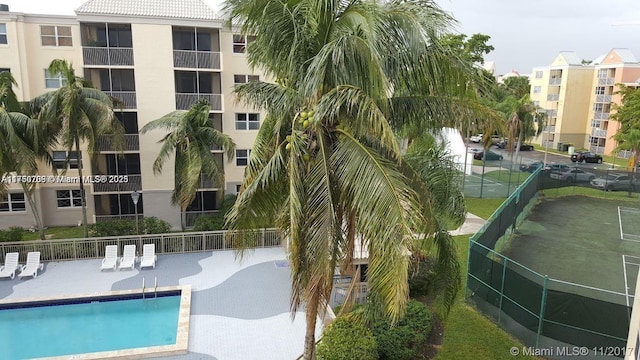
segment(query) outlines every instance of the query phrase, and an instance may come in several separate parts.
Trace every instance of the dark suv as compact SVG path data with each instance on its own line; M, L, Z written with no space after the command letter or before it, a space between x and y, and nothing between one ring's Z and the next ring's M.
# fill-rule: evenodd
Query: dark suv
M584 152L576 152L571 155L571 161L574 162L579 162L584 163L582 162L593 163L602 163L603 159L601 155L592 152L586 151L582 151Z

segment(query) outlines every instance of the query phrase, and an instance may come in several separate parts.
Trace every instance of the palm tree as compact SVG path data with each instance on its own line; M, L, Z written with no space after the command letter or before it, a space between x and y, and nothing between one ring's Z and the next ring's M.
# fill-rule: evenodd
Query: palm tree
M630 127L625 129L622 129L615 134L613 138L617 141L618 144L614 151L616 152L623 151L631 151L633 155L634 162L633 171L636 172L637 170L637 164L640 157L640 128L634 128Z
M331 293L334 268L350 268L355 242L360 242L369 249L368 284L373 297L379 300L386 315L395 321L402 316L408 296L409 253L416 249L429 254L429 245L435 242L437 255L443 263L456 263L450 239L440 237L431 194L415 166L404 158L396 137L396 132L439 128L444 124L458 128L462 113L470 112L474 104L468 97L468 81L463 70L440 50L436 37L446 30L452 19L430 1L393 1L389 2L321 0L279 1L255 0L228 0L225 8L232 22L242 24L243 33L259 35L247 48L247 60L275 79L277 83L253 82L237 86L235 92L242 103L266 110L267 114L256 137L238 199L228 215L227 222L241 248L250 246L253 239L240 230L255 229L270 221L275 213L277 225L289 240L288 253L292 274L291 310L294 314L304 306L306 313L305 360L314 358L316 316L323 314ZM456 283L459 274L449 265L447 278Z
M84 236L88 236L86 204L86 197L84 189L83 168L83 162L80 144L85 145L89 155L93 156L97 152L96 143L101 137L111 135L109 138L116 149L120 148L124 141L122 134L124 133L123 126L114 115L112 102L109 96L99 90L92 88L90 83L82 77L76 76L73 66L65 60L55 59L50 64L48 70L51 74L61 74L63 79L63 86L56 90L37 97L31 101L30 107L43 121L48 122L48 126L51 132L55 133L63 147L68 151L76 151L78 160L78 172L81 195L82 221L84 228Z
M164 164L173 156L174 160L174 189L171 199L172 204L181 207L181 223L183 230L186 225L185 221L186 209L193 201L201 184L202 175L213 180L216 185L223 185L223 170L211 150L216 146L220 146L231 160L234 156L235 145L232 139L214 128L213 120L209 116L211 106L208 101L202 100L192 105L188 111L180 110L169 113L159 119L150 122L141 129L142 134L155 129L169 131L159 142L162 146L153 166L154 175L162 173Z

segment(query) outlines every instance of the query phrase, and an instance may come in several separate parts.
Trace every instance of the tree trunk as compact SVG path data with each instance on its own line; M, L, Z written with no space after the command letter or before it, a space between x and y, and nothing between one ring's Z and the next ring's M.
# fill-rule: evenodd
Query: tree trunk
M34 197L35 184L29 184L22 182L21 185L30 207L36 224L37 230L39 234L40 240L44 240L46 239L43 225Z
M87 238L88 236L87 211L86 208L86 198L84 188L83 174L82 170L83 166L82 155L79 146L79 140L77 136L75 139L75 147L77 155L78 161L78 170L79 180L81 195L82 221L84 233L84 237Z
M306 316L306 331L304 349L303 360L311 360L315 359L315 331L317 319L317 314L319 299L319 294L314 292L311 298L307 304L305 318Z
M181 208L181 228L181 229L183 233L186 229L186 210Z

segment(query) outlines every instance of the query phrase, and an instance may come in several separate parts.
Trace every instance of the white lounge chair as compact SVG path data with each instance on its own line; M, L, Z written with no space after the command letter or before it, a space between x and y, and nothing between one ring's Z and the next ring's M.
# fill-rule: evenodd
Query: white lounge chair
M29 276L36 278L39 270L43 270L43 264L40 263L40 252L29 252L27 255L26 265L23 266L19 275L20 278L24 277Z
M144 244L143 247L143 254L140 263L140 268L149 267L155 268L155 264L157 259L157 257L155 254L155 245L153 244Z
M101 267L101 271L107 269L112 269L115 271L117 267L118 253L118 246L116 245L108 245L105 249L105 257L102 261Z
M7 278L14 279L16 271L19 267L18 263L19 253L16 252L12 253L7 253L5 256L5 264L0 267L0 278Z
M134 245L125 245L124 248L124 253L122 259L121 257L120 265L119 269L121 270L124 268L129 268L133 270L135 265L136 259L136 246Z

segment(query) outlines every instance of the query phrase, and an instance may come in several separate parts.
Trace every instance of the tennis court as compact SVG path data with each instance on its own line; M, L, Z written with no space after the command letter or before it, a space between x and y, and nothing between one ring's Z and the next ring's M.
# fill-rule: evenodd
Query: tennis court
M553 279L561 280L560 284L573 288L571 292L588 293L592 298L594 292L592 288L603 289L601 300L624 304L629 301L628 297L619 294L634 294L636 277L640 268L640 204L629 202L622 206L620 201L578 196L542 199L534 208L503 249L502 253L517 262ZM579 288L572 284L581 284Z

